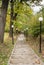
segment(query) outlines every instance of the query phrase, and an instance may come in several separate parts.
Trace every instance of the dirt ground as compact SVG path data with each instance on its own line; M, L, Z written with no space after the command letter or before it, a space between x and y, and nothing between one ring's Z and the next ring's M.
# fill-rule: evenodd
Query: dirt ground
M29 43L29 44L34 50L38 55L39 57L40 55L40 57L44 62L44 35L42 35L42 39L41 46L41 51L42 49L41 53L39 53L40 45L40 39L38 35L38 38L29 37L27 42Z

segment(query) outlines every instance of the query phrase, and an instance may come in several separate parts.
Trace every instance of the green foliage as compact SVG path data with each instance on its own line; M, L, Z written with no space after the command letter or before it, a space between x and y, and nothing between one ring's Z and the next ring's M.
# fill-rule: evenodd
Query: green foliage
M10 28L10 15L7 15L6 21L5 32L9 32Z
M15 32L16 28L20 31L22 31L26 34L29 35L31 34L33 37L38 37L38 36L40 32L40 21L39 23L38 19L41 14L37 13L39 14L33 15L32 11L30 7L25 4L27 3L23 3L23 4L18 1L14 3L14 14L17 13L17 15L16 20L12 21L14 22L14 30ZM7 21L5 29L5 31L9 31L9 30L10 24L9 26L10 22L10 16L11 15L7 15ZM42 33L44 33L44 22L43 20L42 27ZM10 6L9 4L8 13L10 14ZM28 32L23 30L27 29L25 28L28 28ZM42 10L43 12L44 14L44 9ZM44 18L44 15L43 16Z
M44 18L44 7L42 10L43 20Z
M0 8L2 4L2 3L0 0Z
M38 37L39 33L40 35L40 23L38 19L39 19L40 15L41 14L35 14L37 15L34 15L31 17L31 21L29 27L29 33L34 37ZM44 33L44 20L41 25L42 25L41 29L42 27L42 31L41 32Z
M15 13L17 13L17 15L15 23L14 22L15 28L19 28L17 29L23 31L26 27L27 26L28 28L28 22L31 16L32 16L32 12L31 8L24 3L25 4L18 3L16 4L20 4L15 6L16 8L14 10ZM20 8L17 8L18 7Z
M33 25L30 30L29 30L32 36L34 37L38 37L38 36L40 32L40 27L37 23L36 25Z
M28 35L28 28L27 28L25 29L24 30L24 34L26 37L27 39Z

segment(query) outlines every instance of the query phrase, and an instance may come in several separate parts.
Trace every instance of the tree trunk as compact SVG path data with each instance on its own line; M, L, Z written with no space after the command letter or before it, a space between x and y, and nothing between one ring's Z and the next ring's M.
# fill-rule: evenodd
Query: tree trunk
M2 5L1 12L0 23L0 42L3 43L4 39L4 32L6 20L7 11L9 0L2 0Z
M10 1L11 5L11 13L10 24L10 30L9 35L11 38L13 33L12 32L12 27L11 27L13 24L13 14L14 10L13 12L14 1L12 0Z

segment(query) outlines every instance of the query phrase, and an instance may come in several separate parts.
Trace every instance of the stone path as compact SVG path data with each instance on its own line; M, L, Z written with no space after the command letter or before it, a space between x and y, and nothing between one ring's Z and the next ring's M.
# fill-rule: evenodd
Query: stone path
M40 59L35 53L29 45L30 44L26 43L25 38L23 34L21 34L18 38L15 45L11 55L9 61L8 60L8 65L43 65L43 63Z

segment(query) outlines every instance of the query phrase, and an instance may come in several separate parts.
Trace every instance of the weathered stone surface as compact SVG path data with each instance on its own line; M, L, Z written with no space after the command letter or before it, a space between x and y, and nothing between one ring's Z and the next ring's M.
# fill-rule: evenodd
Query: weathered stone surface
M30 44L26 43L24 35L20 35L18 38L18 39L15 46L14 47L14 48L11 55L9 60L8 65L43 65L43 63L40 59L35 53L29 45Z

